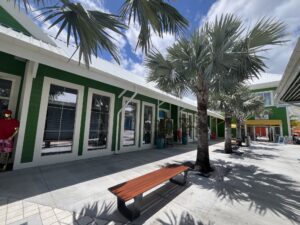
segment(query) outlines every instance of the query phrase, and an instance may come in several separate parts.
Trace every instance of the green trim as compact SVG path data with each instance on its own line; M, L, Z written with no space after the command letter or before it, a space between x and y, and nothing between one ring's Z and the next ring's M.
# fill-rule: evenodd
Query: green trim
M269 88L265 88L257 89L253 89L250 91L255 92L261 92L270 91L274 91L278 88L276 87L271 87Z
M177 138L178 122L177 117L178 119L178 106L172 104L171 107L171 118L173 121L173 131L174 141L175 141L179 140Z
M170 109L170 104L166 102L163 103L163 104L158 107L161 109L171 110ZM161 101L160 100L160 102L161 102Z
M0 62L1 60L0 67L0 71L3 72L15 75L22 76L23 78L24 74L26 65L25 59L24 61L16 60L15 56L2 52L0 52Z
M224 120L218 119L217 118L218 126L218 137L224 137L225 131L225 124Z
M79 146L78 151L78 155L81 156L83 152L84 135L85 129L85 122L87 107L88 91L88 87L85 87L84 90L84 94L82 108L82 116L81 120L80 135Z
M17 21L4 9L0 6L0 24L4 24L3 25L11 28L19 32L21 32L27 35L30 35L30 33Z

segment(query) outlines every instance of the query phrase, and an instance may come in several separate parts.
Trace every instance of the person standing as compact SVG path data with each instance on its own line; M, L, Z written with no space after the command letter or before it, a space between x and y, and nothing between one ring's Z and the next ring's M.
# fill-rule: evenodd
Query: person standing
M5 160L4 166L3 166L2 170L6 170L7 165L8 163L9 157L13 150L13 141L15 136L17 135L19 127L19 122L17 119L13 119L12 116L12 111L7 109L8 110L4 110L3 115L4 113L4 118L0 119L0 153L6 155Z

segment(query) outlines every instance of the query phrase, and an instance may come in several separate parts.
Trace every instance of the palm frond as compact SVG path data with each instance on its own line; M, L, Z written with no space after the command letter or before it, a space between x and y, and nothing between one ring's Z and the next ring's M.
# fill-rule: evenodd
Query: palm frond
M150 51L146 58L146 66L149 70L148 82L155 82L157 87L162 90L166 92L170 93L176 96L181 97L186 94L190 90L190 86L186 77L184 73L181 73L174 68L174 64L163 56L160 52L156 51Z
M63 5L42 8L43 12L41 15L45 16L44 21L51 21L51 25L50 28L56 25L60 26L58 33L57 31L56 39L64 29L67 31L67 45L69 45L71 36L73 37L76 45L79 50L79 63L83 59L83 60L88 68L92 58L92 54L96 56L104 50L108 51L119 64L119 55L117 47L112 40L114 38L107 32L110 31L122 35L121 30L126 27L118 20L118 16L104 13L99 11L85 10L80 3L72 3L68 0L61 0Z
M128 24L137 22L140 26L140 32L138 37L138 41L136 47L140 47L143 52L147 53L151 46L151 30L157 34L162 38L164 33L179 34L183 32L188 25L188 21L173 7L167 3L163 0L125 0L120 10L120 14L124 21L128 19Z
M252 50L258 50L258 48L266 47L268 45L276 45L281 44L285 42L286 41L282 39L285 37L285 24L282 22L276 21L275 19L267 18L262 18L262 19L258 21L255 25L249 32L247 35L247 39L248 48Z

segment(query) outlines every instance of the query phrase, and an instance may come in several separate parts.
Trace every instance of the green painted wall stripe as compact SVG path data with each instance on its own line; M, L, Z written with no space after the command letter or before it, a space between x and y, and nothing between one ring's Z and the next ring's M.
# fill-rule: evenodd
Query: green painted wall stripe
M218 126L218 137L224 137L224 134L225 130L224 132L225 126L224 120L218 119L217 118Z
M78 154L79 156L82 155L83 151L84 133L85 129L85 122L87 107L88 91L88 87L85 87L84 89L84 93L82 109L82 116L81 120L80 135L79 145Z
M274 91L278 88L276 87L271 87L267 88L263 88L250 90L253 92L259 92L270 91Z
M30 33L19 23L7 12L0 6L0 23L15 30L23 33L27 35L30 35Z
M173 131L174 141L175 141L179 140L177 138L178 122L177 120L178 116L178 106L172 104L171 107L171 119L173 119Z

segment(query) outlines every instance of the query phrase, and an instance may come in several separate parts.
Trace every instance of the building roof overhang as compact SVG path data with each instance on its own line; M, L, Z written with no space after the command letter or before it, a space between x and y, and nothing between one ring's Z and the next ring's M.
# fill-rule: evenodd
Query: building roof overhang
M138 81L138 77L130 72L116 65L104 60L98 60L97 65L91 64L88 70L84 64L79 64L77 60L69 58L61 48L52 45L36 39L34 37L30 37L6 27L0 26L0 51L25 59L29 60L78 75L84 77L105 83L130 91L147 96L150 96L159 100L173 104L183 108L189 109L197 112L197 104L192 104L156 88L152 85ZM221 119L225 119L223 116L213 111L208 110L208 115Z
M282 79L276 91L275 97L275 101L281 103L279 102L287 103L295 105L300 104L300 38L299 38L286 68Z

